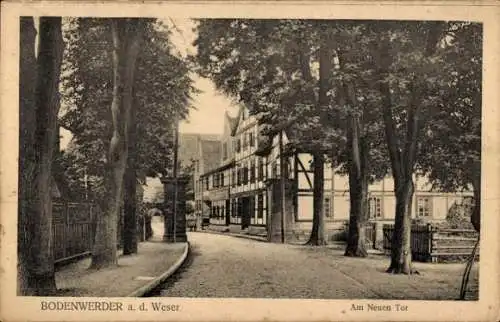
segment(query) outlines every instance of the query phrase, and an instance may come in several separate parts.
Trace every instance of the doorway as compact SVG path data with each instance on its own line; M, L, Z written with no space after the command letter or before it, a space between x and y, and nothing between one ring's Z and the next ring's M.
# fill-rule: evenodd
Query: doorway
M228 198L225 202L225 222L226 226L228 226L230 225L231 213L231 206L230 201Z
M251 204L252 206L252 197L244 197L240 199L241 201L241 228L244 229L248 228L251 224L252 209Z

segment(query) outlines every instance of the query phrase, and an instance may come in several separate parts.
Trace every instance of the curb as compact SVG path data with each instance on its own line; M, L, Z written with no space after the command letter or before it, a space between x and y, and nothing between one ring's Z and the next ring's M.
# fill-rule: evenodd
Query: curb
M189 252L190 246L189 242L186 242L183 254L181 256L168 270L159 276L149 283L143 286L129 294L125 297L141 297L157 287L157 286L163 282L176 272L179 268L186 260Z
M238 238L248 239L256 241L263 242L267 243L268 241L265 239L261 237L249 235L238 234L232 233L230 233L227 235Z
M201 232L219 235L228 236L245 239L248 239L256 241L268 243L267 239L261 237L250 235L246 235L242 234L225 232L221 232L213 230L205 230Z

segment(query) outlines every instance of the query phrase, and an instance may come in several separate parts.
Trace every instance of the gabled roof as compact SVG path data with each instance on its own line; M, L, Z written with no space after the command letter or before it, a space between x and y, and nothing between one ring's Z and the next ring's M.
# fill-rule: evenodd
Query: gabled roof
M225 116L228 122L230 130L230 134L233 136L236 131L238 126L239 121L239 112L237 117L231 117L227 111L226 110Z
M188 133L179 133L179 146L178 157L182 165L186 166L191 164L191 160L198 158L198 140L219 140L220 136L215 134L210 134Z
M226 116L228 119L230 125L231 131L231 136L234 136L238 128L238 126L245 108L244 106L240 105L239 107L237 116L233 118L234 117L230 117L228 113L226 111Z
M205 140L201 139L200 142L201 155L201 159L203 163L203 169L205 173L213 169L218 167L220 165L221 155L221 142L218 140Z

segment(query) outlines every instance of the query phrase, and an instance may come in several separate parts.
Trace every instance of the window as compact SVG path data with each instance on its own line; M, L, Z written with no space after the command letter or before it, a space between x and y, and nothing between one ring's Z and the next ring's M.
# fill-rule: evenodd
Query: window
M240 209L241 205L241 199L235 198L231 200L231 215L230 222L233 224L237 224L241 223L241 213Z
M209 190L209 177L207 177L209 176L205 177L205 189L208 190Z
M234 187L236 184L237 175L236 174L236 169L232 169L231 178L232 186Z
M231 217L236 217L237 215L237 204L236 199L232 199L231 202Z
M225 224L225 200L218 200L212 202L211 212L210 221L211 224L219 224L217 225Z
M264 174L264 164L263 159L259 158L258 167L258 180L261 181L263 180Z
M271 178L276 178L278 174L277 171L278 173L277 169L278 171L277 162L275 161L272 162L271 173Z
M249 133L249 145L250 147L254 147L254 142L255 144L254 140L254 136L253 133Z
M381 204L381 198L379 197L370 197L369 200L369 218L371 219L380 218L382 217Z
M224 181L224 173L222 173L224 172L220 173L220 186L223 187L225 186Z
M431 215L431 199L428 197L418 197L417 200L417 217L430 217Z
M257 218L259 219L263 218L263 214L264 204L263 205L264 199L262 194L258 194L260 195L257 195Z
M244 150L248 147L247 133L243 133L243 145L242 143L243 147L243 151Z
M235 141L235 149L238 154L241 150L241 143L240 138L237 138Z
M256 215L254 221L255 224L260 225L265 225L267 220L267 197L265 192L257 195L256 196L256 209L255 211Z
M251 183L255 182L255 177L256 179L255 173L256 175L255 168L255 162L253 159L250 163L250 181Z
M247 184L249 180L249 171L248 167L244 167L242 170L243 179L241 180L243 180L243 184Z
M328 197L324 199L324 206L323 204L324 211L324 215L326 218L330 218L332 214L331 213L331 199Z

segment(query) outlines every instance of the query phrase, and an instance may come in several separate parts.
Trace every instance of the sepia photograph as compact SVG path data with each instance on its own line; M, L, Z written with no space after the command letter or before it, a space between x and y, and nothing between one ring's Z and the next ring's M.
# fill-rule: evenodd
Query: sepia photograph
M16 95L7 93L18 107L8 149L18 152L14 185L17 220L9 229L16 250L10 278L17 299L36 300L36 309L44 313L114 312L118 321L147 310L169 321L188 314L187 304L179 300L306 300L310 301L347 300L338 311L351 317L390 314L388 320L412 310L412 303L479 303L485 287L484 266L496 261L481 236L488 227L485 216L497 216L485 211L485 181L499 169L484 170L485 158L498 158L498 148L485 150L484 72L485 22L479 19L419 19L326 17L176 16L164 11L140 16L37 14L15 16L18 30L15 85ZM479 315L492 317L499 312L489 297L488 312ZM319 319L338 319L326 312ZM499 187L492 187L495 204ZM230 314L219 320L235 320ZM199 310L195 319L205 318Z

